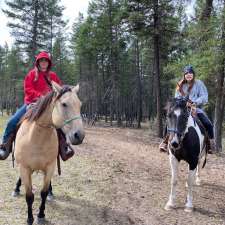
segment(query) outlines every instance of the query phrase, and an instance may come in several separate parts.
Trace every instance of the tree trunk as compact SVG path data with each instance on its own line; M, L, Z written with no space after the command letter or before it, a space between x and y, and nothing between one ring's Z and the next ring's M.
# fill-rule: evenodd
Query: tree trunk
M206 21L210 18L213 8L213 0L206 0L204 9L203 9L200 19L202 19L200 20L204 22Z
M222 124L223 124L225 109L224 111L225 105L225 88L224 84L225 72L225 16L223 16L223 21L221 43L222 41L221 48L221 52L222 56L221 57L219 70L217 75L216 86L216 97L215 112L214 129L215 133L215 137L216 147L217 151L222 151ZM222 15L225 15L225 0L224 1L224 14Z
M136 45L136 72L138 88L138 92L137 105L138 109L137 110L137 116L138 128L141 128L142 112L142 86L140 70L140 63L139 54L140 56L139 47L139 42L137 38Z
M38 0L34 0L34 13L32 34L33 35L32 38L32 42L31 57L32 61L36 60L35 59L35 57L37 49L37 35L38 19L38 14L39 2Z
M158 0L154 0L154 34L153 38L154 46L154 67L156 87L157 106L157 133L158 137L162 137L163 135L162 115L161 102L161 94L160 75L160 51L159 42L160 38L159 31L159 19L158 10L159 6L158 4Z

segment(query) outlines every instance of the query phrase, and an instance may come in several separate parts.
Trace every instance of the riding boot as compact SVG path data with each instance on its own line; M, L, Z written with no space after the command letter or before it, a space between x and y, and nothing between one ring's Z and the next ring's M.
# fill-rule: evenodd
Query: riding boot
M216 152L216 148L215 141L214 139L209 139L209 146L208 153L210 154L214 154Z
M5 160L9 155L12 151L13 142L14 142L16 137L17 129L11 133L8 138L7 141L1 144L0 145L0 160Z
M160 142L159 148L161 152L168 152L168 145L169 135L166 135L161 143Z
M57 129L58 140L59 144L59 153L63 161L65 161L72 157L74 154L74 153L73 149L69 148L68 144L66 143L66 139L65 135L61 129Z

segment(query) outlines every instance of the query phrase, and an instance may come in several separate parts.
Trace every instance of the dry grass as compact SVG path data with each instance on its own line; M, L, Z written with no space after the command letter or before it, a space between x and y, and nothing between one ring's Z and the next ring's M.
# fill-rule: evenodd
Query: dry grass
M6 122L8 120L9 116L5 114L3 114L3 117L1 114L0 119L0 134L2 134L3 133Z
M194 189L194 197L195 211L189 215L183 211L186 193L184 185L187 168L186 163L181 163L180 181L178 187L177 209L168 213L163 209L169 194L170 173L168 160L168 156L159 152L157 148L159 141L150 131L146 129L141 130L122 128L124 129L114 128L94 127L85 129L87 133L84 143L80 146L76 147L76 156L70 160L62 164L62 176L55 175L53 181L53 187L55 196L55 200L46 204L46 217L49 222L45 224L64 225L171 225L220 225L225 224L225 208L224 204L225 200L225 159L223 155L220 157L214 155L209 157L208 163L202 174L203 185ZM11 168L11 164L10 159L1 162L0 179L1 183L0 190L0 225L20 225L25 224L26 218L26 206L23 188L21 197L14 199L10 195L15 185L17 174L16 170ZM39 192L41 188L41 174L34 174L34 189L35 193L34 214L36 216L40 202Z

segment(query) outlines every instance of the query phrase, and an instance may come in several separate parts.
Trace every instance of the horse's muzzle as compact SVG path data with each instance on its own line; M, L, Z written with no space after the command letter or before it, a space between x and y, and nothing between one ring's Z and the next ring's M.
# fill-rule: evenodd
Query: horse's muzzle
M172 140L171 145L174 149L177 149L179 147L179 143L175 141L173 141Z
M70 138L71 144L74 145L78 145L82 143L85 136L85 135L84 131L77 130L77 131L73 133L69 136Z
M174 152L180 149L180 143L173 141L171 142L169 142L169 147L172 151L173 152Z

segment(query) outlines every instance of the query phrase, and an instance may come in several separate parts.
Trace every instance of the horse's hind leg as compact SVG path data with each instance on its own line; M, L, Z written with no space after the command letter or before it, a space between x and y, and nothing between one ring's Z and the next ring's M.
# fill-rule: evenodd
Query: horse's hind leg
M41 223L45 221L45 213L44 215L45 207L46 199L49 191L49 187L50 185L51 179L53 175L55 167L55 163L48 167L48 168L44 175L44 183L43 187L41 191L41 204L39 208L39 212L37 218L38 216L38 223Z
M196 174L196 178L195 182L197 186L200 186L201 185L200 172L200 162L197 167Z
M32 225L34 220L33 217L32 209L32 205L34 200L34 194L32 192L32 183L31 179L32 171L26 168L22 167L20 167L20 173L22 181L23 182L25 187L26 199L28 211L27 210L28 214L27 223L28 225Z
M12 196L15 197L19 196L20 194L20 192L21 182L22 184L21 179L19 176L19 179L17 181L16 186L13 192L12 191Z

